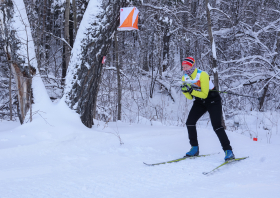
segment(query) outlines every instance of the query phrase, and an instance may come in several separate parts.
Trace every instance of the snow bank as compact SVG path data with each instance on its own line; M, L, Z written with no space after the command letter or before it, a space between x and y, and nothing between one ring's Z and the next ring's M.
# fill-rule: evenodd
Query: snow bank
M224 154L217 137L211 126L205 124L198 127L198 137L201 154L221 153L202 158L189 159L176 163L151 167L145 166L142 162L153 163L167 161L181 157L190 149L186 127L151 126L139 124L127 124L122 122L110 123L99 122L91 129L86 128L76 120L76 114L67 107L63 101L56 105L57 112L53 112L54 117L48 117L47 120L52 127L38 119L31 123L15 129L9 128L7 132L2 130L7 123L0 123L0 187L1 197L42 198L52 197L69 198L83 197L126 198L152 198L159 197L163 198L200 197L210 198L215 197L239 197L243 198L252 197L256 198L271 197L278 197L280 190L279 173L280 157L274 153L280 149L280 143L268 144L264 142L255 142L246 136L227 131L236 157L250 156L246 160L223 167L212 175L206 176L201 173L209 171L223 163ZM120 146L119 136L124 144Z

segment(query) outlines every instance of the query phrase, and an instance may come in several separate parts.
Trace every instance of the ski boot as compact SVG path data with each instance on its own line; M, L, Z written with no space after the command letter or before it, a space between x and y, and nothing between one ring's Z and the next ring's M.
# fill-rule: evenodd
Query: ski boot
M191 150L190 151L186 153L185 157L187 157L198 156L199 154L199 150L198 146L192 146Z
M225 159L224 157L225 161L229 161L230 160L235 159L235 157L232 151L233 150L225 150Z

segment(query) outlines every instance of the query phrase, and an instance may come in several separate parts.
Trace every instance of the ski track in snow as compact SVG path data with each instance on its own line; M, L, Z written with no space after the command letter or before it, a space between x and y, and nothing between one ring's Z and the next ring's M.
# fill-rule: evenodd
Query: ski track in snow
M249 138L233 132L228 132L236 157L251 156L247 159L222 168L213 174L208 176L203 175L202 172L209 171L223 162L224 155L214 132L210 126L200 127L198 133L201 154L221 152L211 156L185 160L180 162L150 167L143 164L143 162L153 163L171 160L182 157L189 148L187 132L186 128L180 127L153 126L122 123L123 122L111 123L104 130L104 125L96 126L92 129L74 130L59 137L55 136L59 131L48 132L44 127L39 130L31 132L21 126L13 130L19 123L0 122L0 198L43 198L47 197L72 198L86 198L90 197L99 198L124 198L129 197L140 198L145 197L149 198L160 197L168 198L191 197L207 198L212 197L242 197L246 198L271 197L279 197L280 189L280 156L275 154L279 149L280 145L254 142ZM109 132L119 131L124 144L120 145L116 136Z

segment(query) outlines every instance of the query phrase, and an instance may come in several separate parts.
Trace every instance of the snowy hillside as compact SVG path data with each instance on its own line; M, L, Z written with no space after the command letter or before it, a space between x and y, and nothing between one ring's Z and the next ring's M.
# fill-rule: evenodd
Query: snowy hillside
M154 198L158 197L171 198L191 197L202 198L219 197L260 198L267 197L274 198L279 197L280 189L280 156L278 152L280 148L279 134L273 133L270 145L266 141L265 136L256 143L250 137L227 130L236 157L250 156L246 160L225 166L211 175L205 176L201 172L209 171L223 163L224 154L217 138L211 127L204 121L199 123L198 134L201 154L221 153L205 157L193 159L187 159L177 163L148 167L142 162L153 163L176 159L182 157L190 148L188 141L187 129L183 127L176 127L164 126L157 122L153 122L153 127L149 124L131 124L120 122L103 123L95 120L96 125L91 129L86 128L79 120L79 116L68 108L63 101L57 104L42 107L38 113L34 115L33 122L21 126L17 123L5 121L0 122L0 198L7 198L72 198Z

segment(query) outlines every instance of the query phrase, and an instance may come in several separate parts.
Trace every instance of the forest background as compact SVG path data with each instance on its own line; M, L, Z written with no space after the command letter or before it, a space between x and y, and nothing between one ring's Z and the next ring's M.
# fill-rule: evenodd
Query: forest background
M1 0L0 73L0 120L18 120L22 123L31 122L33 113L31 107L33 102L32 80L34 76L42 78L49 97L54 103L62 99L79 114L83 124L90 128L94 123L93 119L106 122L119 120L132 123L159 121L167 125L184 126L192 101L188 101L181 93L180 87L182 74L181 61L188 56L194 56L197 67L207 72L220 90L255 97L251 98L229 94L222 94L224 119L228 128L237 128L241 122L240 115L252 115L265 118L273 125L277 125L274 114L280 107L279 93L280 71L280 2L276 0L165 0L158 1L154 0L131 1L118 0ZM139 10L139 31L121 32L116 30L119 24L119 13L120 7L136 6ZM23 2L27 18L15 22L16 5L19 1ZM30 31L32 39L20 38L21 32L17 31L13 23L24 25L26 32ZM29 41L34 43L34 57L19 49L23 46L28 46ZM270 130L269 126L263 123L263 129ZM106 56L106 63L102 64L103 56ZM36 63L31 62L36 59Z

